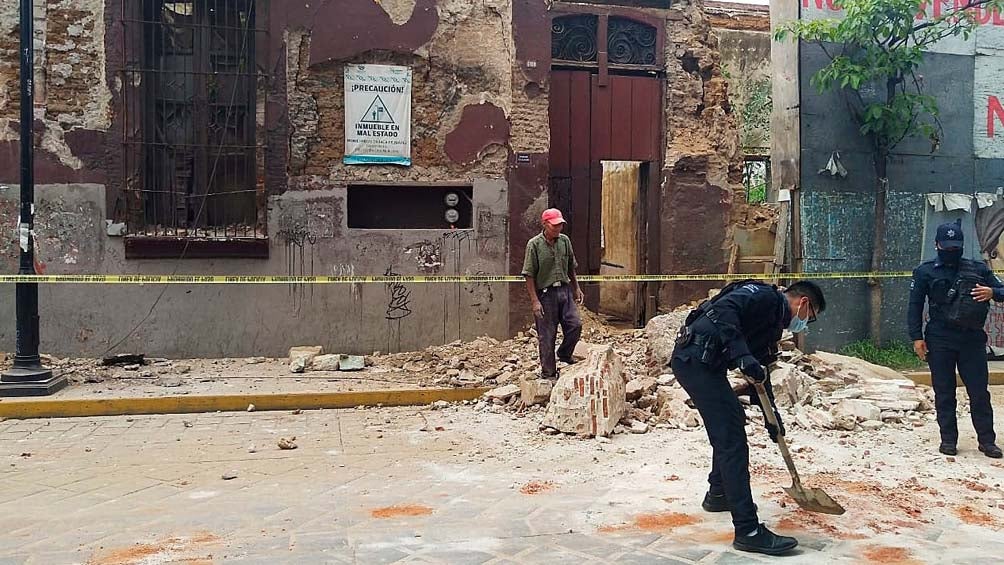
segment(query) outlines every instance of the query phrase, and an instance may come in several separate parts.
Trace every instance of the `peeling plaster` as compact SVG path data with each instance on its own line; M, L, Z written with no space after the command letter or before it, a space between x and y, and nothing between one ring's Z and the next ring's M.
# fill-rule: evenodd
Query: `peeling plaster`
M477 160L485 149L498 145L506 145L509 137L509 124L503 111L495 105L488 103L464 106L460 123L446 136L444 149L446 153L454 162L465 164Z
M395 25L402 25L408 22L412 16L416 5L416 0L373 0L388 14Z

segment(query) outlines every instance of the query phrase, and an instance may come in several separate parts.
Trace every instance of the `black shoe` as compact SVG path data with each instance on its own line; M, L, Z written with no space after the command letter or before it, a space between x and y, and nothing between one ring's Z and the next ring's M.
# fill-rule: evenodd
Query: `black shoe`
M983 453L988 457L993 458L1000 458L1004 457L1004 453L997 445L993 444L987 444L985 445L979 445L979 451Z
M709 491L705 496L701 506L705 511L714 513L715 512L721 512L730 511L730 507L724 494L713 494Z
M953 456L957 455L958 451L955 443L942 442L939 448L939 452L946 455ZM981 448L982 451L982 445Z
M574 364L579 360L573 357L569 357L571 358L558 358L558 361L565 363L567 365L572 365Z
M796 539L792 537L778 535L768 530L764 524L760 524L758 531L755 535L751 536L737 534L733 542L733 547L738 550L743 551L760 553L770 555L780 555L788 552L797 547L798 543Z

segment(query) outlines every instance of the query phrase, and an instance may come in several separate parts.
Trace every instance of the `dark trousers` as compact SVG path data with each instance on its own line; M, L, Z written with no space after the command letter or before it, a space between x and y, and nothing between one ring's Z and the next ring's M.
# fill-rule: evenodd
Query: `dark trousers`
M928 327L926 338L928 350L928 362L932 376L932 383L935 394L935 404L942 442L955 444L959 438L956 409L956 368L966 388L970 399L971 420L976 431L979 444L983 445L995 443L996 437L993 427L993 412L988 385L988 371L986 349L986 335L981 331L964 330L948 327L932 322Z
M745 413L726 376L725 363L718 362L708 365L699 360L700 351L698 347L692 345L674 353L671 365L677 380L689 395L704 422L708 437L713 449L712 468L708 480L712 494L725 494L732 511L732 518L736 535L745 535L755 530L759 522L750 487L749 452L745 430Z
M557 374L555 347L558 325L562 328L563 340L557 351L557 357L566 361L570 360L581 335L582 324L570 285L564 285L560 287L550 287L536 292L543 309L543 318L535 318L535 325L538 337L541 368L541 377L547 379L556 378Z

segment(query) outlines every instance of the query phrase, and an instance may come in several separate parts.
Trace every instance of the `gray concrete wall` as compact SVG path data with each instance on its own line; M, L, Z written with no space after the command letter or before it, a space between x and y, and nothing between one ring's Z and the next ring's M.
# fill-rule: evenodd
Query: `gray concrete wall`
M57 355L100 355L128 334L118 350L170 357L282 356L291 345L322 344L327 351L362 354L419 349L426 346L485 335L505 337L508 326L508 290L505 284L405 285L395 290L383 284L313 286L249 285L165 286L161 285L42 285L40 289L41 351ZM270 257L266 260L229 259L209 260L125 260L122 238L105 235L104 186L91 184L37 186L37 230L40 258L47 264L47 273L163 274L380 275L390 272L403 275L428 273L419 267L419 259L438 252L442 265L437 274L506 273L508 258L506 250L507 211L506 184L498 180L474 180L475 229L449 234L434 230L348 230L344 213L345 189L287 193L270 201ZM0 350L14 350L14 294L12 285L0 294L0 330ZM5 237L2 250L3 272L16 272L16 242ZM10 210L17 207L18 186L0 188L0 209ZM288 237L290 218L306 227L314 241Z
M870 271L875 181L871 150L845 108L843 99L835 92L821 94L810 84L811 76L828 62L819 46L801 45L801 166L802 222L806 272L863 272ZM941 145L934 152L929 141L920 137L908 138L897 147L889 165L889 190L883 271L908 271L933 255L933 230L939 222L965 217L967 238L975 241L971 214L959 212L937 215L925 204L925 193L993 191L1000 180L990 182L996 161L974 158L973 56L928 52L919 74L924 76L926 90L938 100L943 128ZM832 350L868 336L869 288L864 278L820 281L832 306L823 322L810 330L809 343L814 347ZM906 312L909 290L909 279L888 279L883 282L883 340L907 340ZM836 150L849 174L845 179L817 173ZM974 247L967 256L978 257Z

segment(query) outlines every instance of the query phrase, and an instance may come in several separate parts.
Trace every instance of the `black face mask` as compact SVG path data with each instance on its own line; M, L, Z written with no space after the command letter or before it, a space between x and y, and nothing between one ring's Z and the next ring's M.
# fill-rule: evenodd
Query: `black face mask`
M962 257L962 248L957 248L955 249L937 249L937 253L940 261L944 264L949 265L957 265Z

